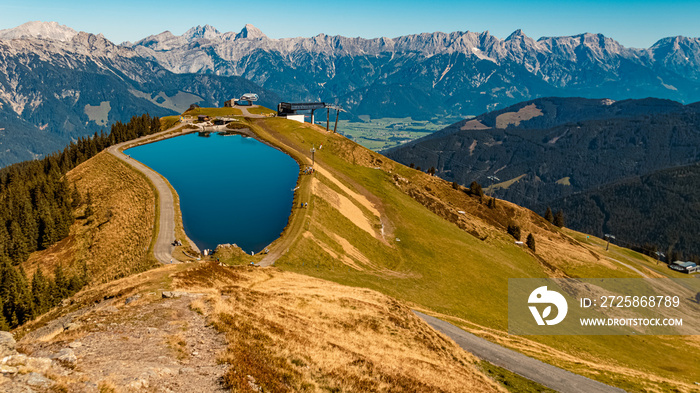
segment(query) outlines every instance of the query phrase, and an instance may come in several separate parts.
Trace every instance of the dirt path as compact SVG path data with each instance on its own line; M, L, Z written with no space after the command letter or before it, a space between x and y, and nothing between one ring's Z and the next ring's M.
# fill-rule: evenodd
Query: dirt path
M255 114L252 114L247 110L250 109L259 107L259 105L252 105L250 106L237 106L235 107L241 110L244 117L255 118L264 118L267 116Z
M109 391L108 386L118 391L179 392L224 392L223 378L228 366L218 360L227 347L225 336L209 325L205 317L194 311L190 305L196 297L184 296L179 298L156 300L142 299L126 305L113 302L109 305L104 304L70 320L75 330L66 331L47 342L33 341L23 347L34 356L50 356L64 348L71 348L76 358L72 369L65 374L61 379L70 392L84 392Z
M617 393L624 392L624 390L610 386L545 363L476 336L440 319L430 316L414 310L413 312L435 329L451 338L461 347L481 359L508 370L533 381L560 392L575 393Z
M637 273L644 278L649 278L649 276L645 273L633 266L627 263L625 263L617 259L608 257L608 259L609 259L618 263Z

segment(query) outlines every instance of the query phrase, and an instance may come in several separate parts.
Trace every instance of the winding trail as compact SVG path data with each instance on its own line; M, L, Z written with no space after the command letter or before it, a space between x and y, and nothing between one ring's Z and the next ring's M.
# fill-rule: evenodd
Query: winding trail
M528 379L560 392L573 393L621 393L625 391L545 363L494 343L467 332L445 321L414 310L413 312L435 329L449 337L461 347L481 359L508 370Z
M172 253L175 247L171 244L175 238L175 213L174 198L169 186L165 179L159 174L138 161L130 158L120 150L122 147L140 144L147 140L150 142L165 138L166 133L168 138L179 134L172 134L173 128L161 132L111 146L107 149L109 153L128 164L145 175L152 183L155 186L159 200L159 229L153 251L155 258L160 262L164 264L174 263L179 261L172 257Z

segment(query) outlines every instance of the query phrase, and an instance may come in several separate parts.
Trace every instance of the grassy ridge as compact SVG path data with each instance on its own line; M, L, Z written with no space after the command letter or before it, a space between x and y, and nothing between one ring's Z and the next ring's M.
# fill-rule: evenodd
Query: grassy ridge
M24 265L26 272L31 275L39 264L45 272L60 262L69 270L77 269L86 261L92 282L104 282L123 277L145 270L157 264L150 251L157 223L157 202L153 188L144 176L104 150L96 156L78 166L67 174L69 182L75 182L85 201L86 193L90 192L93 202L94 217L90 220L79 217L72 226L68 237L46 250L33 253ZM82 213L83 206L78 211Z
M275 114L278 112L277 111L261 106L255 106L257 107L248 108L248 112L252 114L260 115L269 114Z

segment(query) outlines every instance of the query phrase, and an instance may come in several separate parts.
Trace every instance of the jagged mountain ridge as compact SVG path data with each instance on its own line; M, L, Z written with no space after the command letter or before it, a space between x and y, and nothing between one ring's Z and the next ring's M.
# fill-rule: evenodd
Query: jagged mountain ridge
M116 45L100 35L78 32L68 39L65 33L70 29L64 26L26 24L17 28L20 32L0 31L0 166L37 157L61 149L70 141L106 128L116 121L128 121L132 116L147 112L153 115L162 116L180 113L192 103L211 106L222 106L224 101L250 91L258 92L264 105L275 105L280 98L257 85L240 77L192 74L174 74L152 61L142 58L131 48Z
M100 35L78 32L55 23L31 22L16 28L0 31L0 104L2 141L0 165L40 156L79 136L98 131L103 126L145 111L158 115L175 113L196 100L215 106L243 91L258 91L264 105L274 106L280 100L320 99L342 105L353 119L362 114L377 117L451 118L478 113L540 96L568 95L619 98L657 96L684 102L700 100L699 66L700 46L696 38L672 37L661 40L649 49L626 49L610 38L591 34L533 40L518 30L503 41L485 32L426 33L394 38L367 39L320 35L309 38L270 39L250 24L238 32L221 33L210 25L194 27L179 37L167 31L132 44L114 45Z
M477 114L541 96L565 96L608 97L614 99L642 98L651 96L689 102L700 100L700 38L666 37L647 49L625 48L614 40L599 34L583 34L567 37L545 37L535 40L518 30L502 41L487 32L424 33L391 38L384 37L371 39L321 35L310 37L271 39L249 24L239 33L221 33L209 25L194 27L180 37L166 31L126 45L135 49L143 57L154 60L170 71L243 76L290 99L321 99L341 104L354 114L374 117L407 116L426 118L441 116L454 117Z
M51 22L31 21L14 28L0 30L0 39L34 38L50 39L60 41L70 41L78 32L67 26L61 25L56 22Z

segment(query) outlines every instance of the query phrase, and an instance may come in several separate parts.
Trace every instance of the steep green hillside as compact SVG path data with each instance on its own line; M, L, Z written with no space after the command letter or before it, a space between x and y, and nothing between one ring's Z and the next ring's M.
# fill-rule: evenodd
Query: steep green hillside
M277 119L251 120L251 129L263 139L284 149L301 161L310 163L309 149L316 145L316 174L302 176L290 225L277 246L282 246L283 254L274 265L278 267L355 286L368 287L412 303L419 308L443 314L478 334L569 370L627 389L649 388L663 391L663 386L687 387L700 376L691 365L700 359L691 345L697 341L691 337L512 337L504 333L507 328L507 282L510 277L570 276L575 277L639 277L639 273L626 266L633 266L651 276L660 276L666 272L644 255L613 248L606 253L604 241L552 226L534 212L501 200L492 208L466 193L463 187L454 188L450 183L395 163L336 134L327 133L319 127ZM537 241L537 253L516 246L505 228L510 222L520 225L524 237L531 232ZM297 207L303 202L309 202L309 208ZM667 364L679 365L671 371Z

